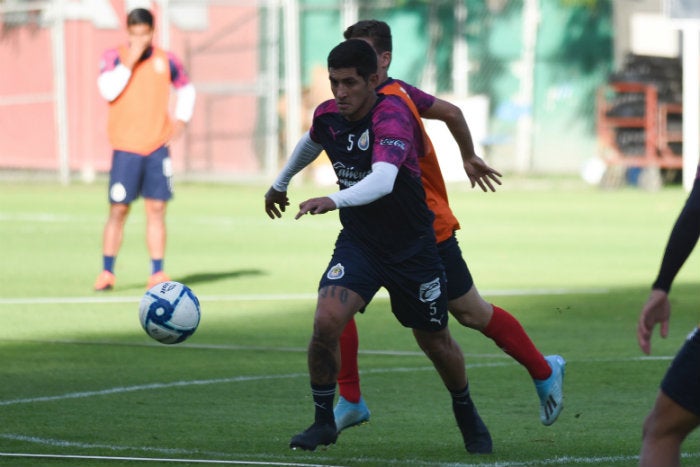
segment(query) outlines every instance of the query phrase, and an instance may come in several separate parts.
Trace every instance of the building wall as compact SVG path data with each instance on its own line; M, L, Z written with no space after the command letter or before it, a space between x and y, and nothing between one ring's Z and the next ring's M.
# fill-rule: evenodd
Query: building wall
M259 73L260 14L253 1L250 7L239 2L229 5L211 5L206 10L206 29L185 31L173 26L170 30L170 49L183 60L198 93L194 117L184 137L172 146L174 167L182 171L214 170L218 173L250 174L259 172L260 164L256 143L256 127L259 123L258 98L255 91ZM51 29L41 23L41 15L35 15L30 23L12 28L5 27L0 37L0 123L0 169L57 170L59 165L56 141L56 124L51 39ZM96 173L108 171L111 160L111 150L107 141L106 128L108 104L99 95L96 84L102 51L125 42L126 2L119 0L110 0L118 24L108 27L99 27L89 19L70 19L65 22L66 89L70 170L90 178ZM156 20L156 46L160 42L163 19L156 3L153 3Z

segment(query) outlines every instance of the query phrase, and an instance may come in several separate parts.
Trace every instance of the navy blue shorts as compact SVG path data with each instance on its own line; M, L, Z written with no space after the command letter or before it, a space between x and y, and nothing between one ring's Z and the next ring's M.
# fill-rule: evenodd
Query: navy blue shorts
M447 282L447 292L448 300L453 300L458 298L467 293L472 287L474 282L466 263L462 256L461 250L455 235L442 242L437 245L440 256L444 266Z
M109 203L129 204L140 196L147 198L165 201L171 200L173 194L172 185L172 167L168 147L163 146L147 156L117 150L113 151L112 164L110 172L109 193Z
M684 344L678 352L666 373L661 383L661 388L665 394L685 409L700 417L700 328L696 328L688 337Z
M448 319L446 285L444 270L435 244L429 241L418 253L403 261L391 264L379 260L341 232L336 242L332 258L319 283L319 289L328 286L340 286L357 292L368 305L380 287L386 287L390 297L392 312L403 326L426 331L439 331L446 327Z

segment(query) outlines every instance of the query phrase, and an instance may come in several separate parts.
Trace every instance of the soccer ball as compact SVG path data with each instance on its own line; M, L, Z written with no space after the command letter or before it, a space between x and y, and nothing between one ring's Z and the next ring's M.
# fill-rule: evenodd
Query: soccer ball
M143 328L150 337L164 344L175 344L185 341L194 333L198 326L201 314L199 300L190 288L178 282L170 281L155 285L146 292L141 300L139 308L140 321Z

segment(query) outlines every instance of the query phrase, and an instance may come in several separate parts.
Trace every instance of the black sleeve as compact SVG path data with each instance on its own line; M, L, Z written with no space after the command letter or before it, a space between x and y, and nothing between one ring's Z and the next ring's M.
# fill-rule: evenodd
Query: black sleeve
M694 248L700 236L700 178L696 178L691 192L675 224L668 240L659 273L652 287L669 292L673 281L675 277Z

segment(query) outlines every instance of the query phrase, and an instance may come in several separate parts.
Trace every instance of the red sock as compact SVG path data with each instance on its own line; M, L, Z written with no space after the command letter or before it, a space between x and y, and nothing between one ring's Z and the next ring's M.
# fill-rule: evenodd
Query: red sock
M485 335L493 340L502 350L513 358L526 368L532 378L541 380L548 378L551 374L551 368L541 353L535 346L518 320L505 310L493 305L493 314L491 320L482 332Z
M355 403L359 402L361 396L358 363L357 359L359 343L358 335L355 320L351 319L347 324L342 333L340 339L341 367L339 372L338 379L339 391L340 395L350 402Z

